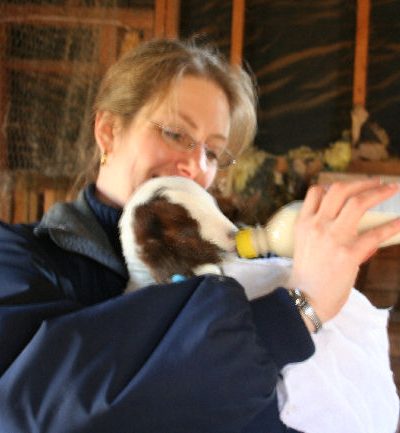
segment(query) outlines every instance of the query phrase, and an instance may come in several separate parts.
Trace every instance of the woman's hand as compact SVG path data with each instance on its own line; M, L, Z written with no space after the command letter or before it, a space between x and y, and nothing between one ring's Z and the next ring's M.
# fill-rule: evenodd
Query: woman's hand
M304 292L322 322L326 321L334 317L340 310L346 301L355 282L360 265L372 255L383 241L400 231L400 218L362 233L357 233L360 220L367 210L392 196L399 191L399 184L382 185L378 179L364 181L339 183L334 183L327 189L322 186L312 186L308 192L296 223L295 232L293 268L289 284L293 288L299 288Z

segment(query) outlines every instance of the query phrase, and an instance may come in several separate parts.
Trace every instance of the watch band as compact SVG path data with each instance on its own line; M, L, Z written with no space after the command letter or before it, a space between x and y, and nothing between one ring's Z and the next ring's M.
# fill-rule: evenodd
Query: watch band
M293 299L299 311L303 314L310 319L313 324L315 329L314 332L316 333L322 329L322 323L314 309L307 300L304 294L301 290L297 289L289 289L289 294Z

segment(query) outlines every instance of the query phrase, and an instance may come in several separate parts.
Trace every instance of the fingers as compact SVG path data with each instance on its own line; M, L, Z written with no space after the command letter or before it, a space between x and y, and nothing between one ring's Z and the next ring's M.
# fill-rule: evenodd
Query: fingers
M312 185L308 190L305 198L300 213L300 217L306 217L314 215L318 211L321 202L326 192L326 187L319 185Z
M341 210L337 219L338 223L350 224L358 222L367 210L375 206L388 199L399 192L399 184L387 184L378 186L378 187L369 189L349 198L345 203L342 210Z
M348 200L353 197L359 195L372 189L380 186L381 182L379 178L372 178L372 179L350 182L338 182L331 185L325 195L324 199L321 203L319 210L320 216L332 219L337 217Z
M294 258L290 284L301 288L315 304L318 313L327 320L337 313L347 298L354 284L360 264L376 252L377 248L397 233L400 240L400 218L359 233L360 222L365 212L370 208L387 199L400 190L398 185L381 185L379 178L369 180L348 183L335 183L327 189L319 185L310 188L305 199L296 225Z
M382 225L366 231L359 235L357 240L354 246L357 254L359 255L360 263L366 260L369 254L378 248L379 246L392 237L400 233L400 217Z
M342 214L346 222L350 217L354 220L360 219L363 214L370 208L386 200L399 191L399 184L388 184L382 185L380 178L375 177L371 179L352 182L338 182L329 186L313 185L307 192L302 209L301 216L309 216L318 213L323 219L334 219Z

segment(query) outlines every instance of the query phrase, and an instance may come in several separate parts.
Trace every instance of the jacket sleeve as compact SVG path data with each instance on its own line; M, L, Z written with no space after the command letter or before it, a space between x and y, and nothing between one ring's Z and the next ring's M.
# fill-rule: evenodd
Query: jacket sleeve
M41 250L41 246L32 234L32 226L24 225L19 225L11 226L0 221L0 305L9 304L13 305L18 304L57 301L65 297L65 293L61 288L56 274L49 265L48 255Z
M26 303L0 305L0 430L9 433L35 432L124 433L128 432L149 433L285 432L289 431L279 420L275 389L281 363L300 361L312 355L313 343L284 291L278 290L250 305L238 283L233 279L207 275L167 286L152 286L128 295L116 297L89 307L62 298ZM285 325L293 319L296 324L290 330ZM286 344L298 347L287 352ZM274 328L281 336L274 335Z

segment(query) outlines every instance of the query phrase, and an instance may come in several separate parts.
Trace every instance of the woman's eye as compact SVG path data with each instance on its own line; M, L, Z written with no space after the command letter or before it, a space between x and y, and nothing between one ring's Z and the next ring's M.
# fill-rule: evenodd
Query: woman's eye
M208 160L212 160L214 161L218 160L218 156L214 150L210 149L207 148L206 151L206 155Z
M169 129L164 129L163 131L163 135L164 135L166 139L171 140L176 142L181 143L184 141L184 134L183 134L180 132Z

